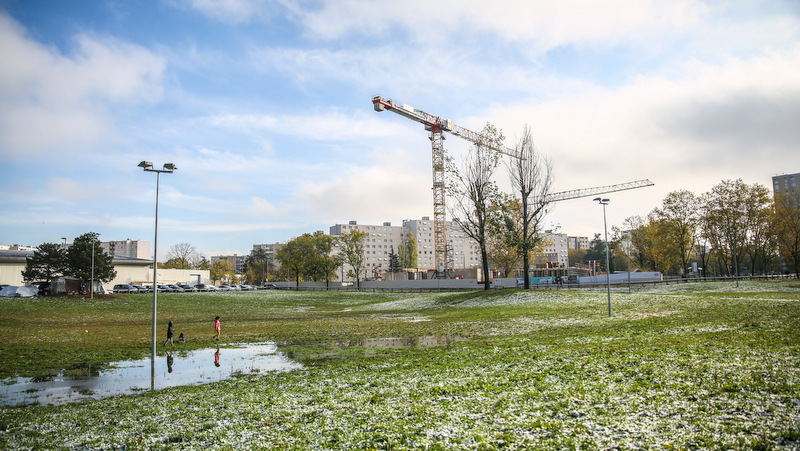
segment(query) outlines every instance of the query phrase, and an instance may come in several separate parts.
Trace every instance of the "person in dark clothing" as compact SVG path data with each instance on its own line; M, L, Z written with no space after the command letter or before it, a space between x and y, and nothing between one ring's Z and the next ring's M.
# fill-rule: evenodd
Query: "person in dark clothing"
M167 334L167 338L163 345L164 347L168 343L170 343L174 348L173 337L173 322L169 321L168 325Z

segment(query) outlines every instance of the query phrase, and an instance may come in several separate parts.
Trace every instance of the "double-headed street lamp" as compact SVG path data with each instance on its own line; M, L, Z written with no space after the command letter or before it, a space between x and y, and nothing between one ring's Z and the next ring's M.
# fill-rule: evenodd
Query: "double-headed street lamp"
M165 163L162 170L153 168L153 163L148 161L143 161L138 164L146 172L155 172L157 177L156 190L155 227L154 245L153 252L153 296L152 319L152 343L151 366L151 389L155 389L155 369L156 347L157 293L158 293L157 282L157 248L158 226L158 205L160 173L171 173L178 168L172 163Z
M609 199L599 197L592 200L597 201L603 206L604 224L605 241L606 253L606 265L607 281L608 303L608 314L611 318L611 303L610 280L610 271L609 250L607 233L606 212L606 206L609 202Z

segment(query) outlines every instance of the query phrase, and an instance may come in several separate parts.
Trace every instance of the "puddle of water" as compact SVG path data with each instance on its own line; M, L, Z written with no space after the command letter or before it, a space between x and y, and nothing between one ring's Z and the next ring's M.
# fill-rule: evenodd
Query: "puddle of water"
M390 338L374 338L355 341L347 343L351 346L378 347L389 348L397 348L419 346L437 346L448 345L463 340L463 337L446 335L447 336L426 336L412 337Z
M0 384L0 405L14 405L37 403L44 405L57 405L89 399L98 399L115 395L136 393L154 388L158 389L182 385L194 385L224 380L238 374L255 374L273 371L289 371L303 367L278 353L274 343L234 344L235 348L213 348L183 352L175 351L156 358L155 380L152 379L152 363L150 357L136 361L117 362L103 367L89 376L60 375L49 378L16 378L4 379Z

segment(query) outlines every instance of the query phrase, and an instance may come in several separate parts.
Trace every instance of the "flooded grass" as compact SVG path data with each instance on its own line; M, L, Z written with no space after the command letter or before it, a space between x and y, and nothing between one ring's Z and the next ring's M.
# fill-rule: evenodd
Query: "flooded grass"
M209 343L213 315L223 318L223 338L244 342L276 341L287 355L307 365L294 372L241 372L231 379L197 386L175 387L65 405L0 408L0 448L59 448L82 449L130 448L233 449L240 448L295 449L798 449L800 438L800 283L786 281L770 283L704 284L693 290L684 285L613 294L614 317L607 317L605 292L527 292L504 289L487 293L427 293L401 294L260 292L166 298L160 319L176 321L176 332L187 331L187 348ZM0 308L4 323L25 323L16 332L0 331L4 356L23 356L10 377L58 366L64 357L57 354L45 365L25 361L50 346L75 346L82 354L97 357L127 353L148 354L150 333L147 299L121 297L93 306L67 299L43 301L54 306L23 310L4 302ZM366 343L375 338L456 336L462 339L439 346L340 346L343 342ZM51 337L47 330L50 324L93 331L114 346L107 352L104 341L88 340L78 332ZM28 346L41 350L26 355Z
M79 371L71 370L44 377L12 378L5 380L0 388L0 405L21 405L28 404L57 405L94 398L99 399L111 396L134 393L151 388L160 388L208 383L249 374L273 371L290 371L303 367L280 354L273 343L253 343L214 347L192 351L169 349L163 357L159 356L155 363L149 358L139 360L116 362L106 365L94 365Z

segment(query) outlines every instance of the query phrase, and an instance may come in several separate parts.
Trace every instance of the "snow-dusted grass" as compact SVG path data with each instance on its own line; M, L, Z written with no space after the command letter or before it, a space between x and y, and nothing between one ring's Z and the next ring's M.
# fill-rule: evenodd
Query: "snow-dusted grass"
M255 448L294 449L798 449L800 440L800 288L792 282L744 284L738 292L731 284L691 291L684 285L612 294L613 317L608 318L605 292L519 292L407 294L336 294L270 293L266 295L243 293L213 299L262 318L255 321L229 320L228 329L242 326L251 336L282 339L285 351L302 358L307 368L295 372L245 376L199 387L182 387L55 407L0 408L0 448L89 449L140 448L221 449ZM455 334L466 339L448 345L398 349L340 348L343 338Z

